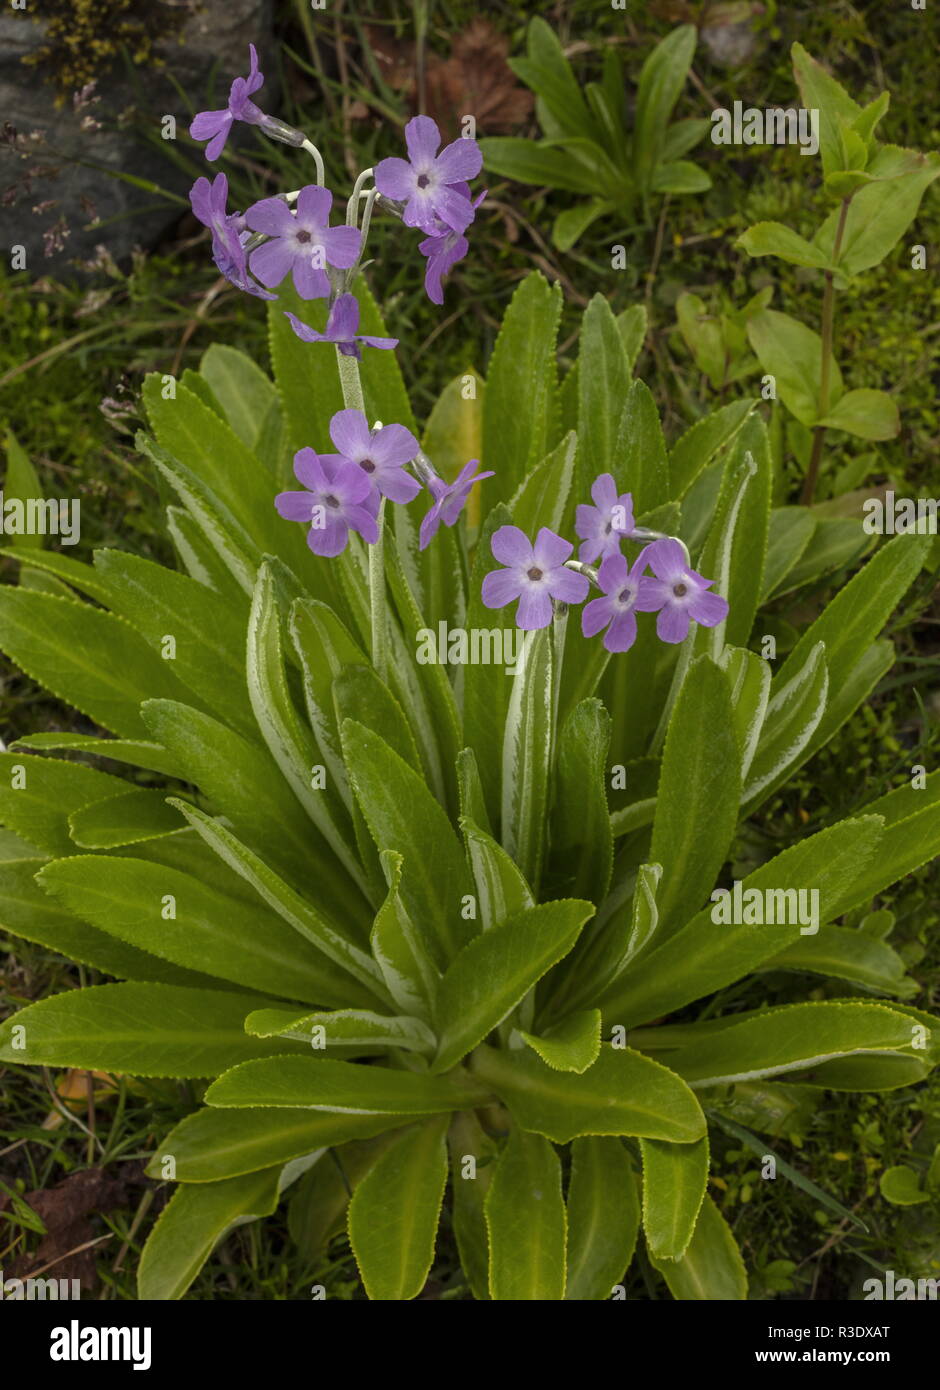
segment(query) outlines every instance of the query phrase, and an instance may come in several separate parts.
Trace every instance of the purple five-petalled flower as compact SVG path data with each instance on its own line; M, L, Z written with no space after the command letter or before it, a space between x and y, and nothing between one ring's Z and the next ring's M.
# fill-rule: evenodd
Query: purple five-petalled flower
M334 415L330 423L330 436L338 451L338 455L322 455L321 461L348 461L357 465L369 482L373 501L377 506L379 494L396 503L409 503L421 489L421 483L403 468L418 453L419 443L408 429L399 424L392 424L370 431L364 413L355 409L344 409Z
M438 220L434 232L419 243L418 251L427 258L425 277L425 290L430 300L437 305L443 305L443 277L461 260L467 255L469 244L465 235L448 227ZM471 200L469 187L464 184L454 186L470 203L473 216L487 194L485 189L475 200Z
M205 177L198 178L189 193L194 216L212 231L212 255L216 265L222 274L238 288L264 299L272 300L277 298L252 280L248 273L248 266L244 243L248 235L244 228L244 219L240 216L227 213L228 183L225 173L219 173L211 182Z
M223 151L233 124L237 120L258 125L264 123L264 113L249 99L264 84L264 76L259 72L257 52L254 45L250 44L250 70L247 78L238 77L232 82L227 107L220 110L198 112L191 123L189 133L195 141L209 141L204 152L208 161L215 161Z
M361 239L360 229L347 226L328 226L333 194L323 186L312 184L300 189L294 213L281 197L266 198L255 203L245 212L245 222L253 231L267 235L270 239L250 253L249 262L252 273L269 288L279 285L291 271L298 294L305 300L329 296L330 286L326 265L348 270L354 265L359 254Z
M657 635L666 643L680 643L686 638L692 620L706 627L714 627L726 618L730 607L724 597L708 592L713 583L690 568L683 547L673 538L655 541L644 553L656 577L646 580L648 594L654 602L646 611L657 611Z
M382 160L375 169L375 186L383 196L404 204L402 217L406 225L421 228L433 236L438 222L460 234L473 219L473 207L466 193L459 187L478 174L482 166L482 154L475 140L460 137L438 153L442 138L437 124L428 116L416 116L404 127L408 159L393 157Z
M501 608L518 598L515 621L520 630L544 629L551 622L553 614L553 599L566 603L581 603L590 589L587 577L564 567L573 550L573 545L547 528L541 528L533 544L519 527L504 525L493 534L491 542L492 554L505 568L486 574L482 586L482 601L488 608Z
M439 478L431 478L427 485L436 501L420 523L419 549L425 549L437 531L441 522L450 528L455 525L475 483L493 475L493 470L474 473L479 461L474 458L465 465L454 482L448 484Z
M300 449L294 456L294 474L307 491L285 491L275 497L275 507L284 519L309 523L307 542L314 554L329 557L337 556L346 548L350 530L358 531L368 543L375 543L378 537L377 521L378 498L366 473L356 464L337 456L319 457L311 447Z
M353 294L343 294L337 298L330 312L324 333L314 330L291 312L285 311L295 333L305 342L325 342L334 343L342 354L361 359L361 344L381 349L392 349L398 345L398 339L358 334L360 312L358 302Z
M649 547L645 547L631 567L624 555L618 551L608 554L601 564L598 573L598 582L604 594L587 603L582 611L582 633L589 638L606 628L602 644L610 653L625 652L631 648L637 636L637 623L635 615L637 611L654 612L660 607L660 597L650 587L654 582L644 574Z
M628 492L619 496L613 475L606 473L597 477L591 489L594 506L583 504L577 506L575 528L582 542L579 552L580 562L591 564L619 551L621 538L630 536L634 529L632 496Z

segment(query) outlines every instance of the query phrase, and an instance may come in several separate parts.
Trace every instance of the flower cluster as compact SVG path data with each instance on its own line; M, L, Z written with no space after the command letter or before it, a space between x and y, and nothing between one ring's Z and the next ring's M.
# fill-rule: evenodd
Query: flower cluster
M359 196L368 198L362 229L354 223L330 227L332 193L323 186L322 160L316 148L299 132L261 111L251 98L264 83L254 45L250 45L250 73L233 81L226 108L198 113L190 124L190 136L206 144L205 157L212 162L221 156L235 121L253 125L272 138L308 150L317 160L318 181L290 194L261 199L241 214L227 211L228 184L224 175L197 181L189 195L195 216L213 232L213 257L221 273L238 288L265 299L278 298L270 292L290 275L298 295L306 300L330 297L332 309L345 294L362 256L371 208L380 194L382 207L401 217L404 224L426 233L418 248L427 261L424 287L433 303L443 303L443 278L469 251L465 233L486 193L472 196L468 181L481 172L482 155L475 139L461 137L440 151L441 135L436 122L422 115L409 121L404 132L408 157L383 159L374 171L375 188L369 195L360 195L358 182L351 209L355 217ZM315 331L293 315L288 315L295 330L304 340L354 343L348 351L359 357L359 343L389 347L395 340L359 339L355 331L342 340ZM353 311L348 304L343 312L348 320Z
M493 474L474 472L478 460L470 460L454 483L448 485L431 469L411 431L399 424L377 425L371 431L363 413L355 408L338 411L330 422L330 436L338 453L318 455L312 448L303 448L294 455L294 474L305 490L280 492L274 502L283 518L309 525L307 540L312 552L330 558L345 550L351 530L373 545L378 539L378 513L382 499L403 505L415 499L425 483L435 501L421 524L420 545L424 550L442 523L454 526L474 483ZM419 476L406 470L411 463Z
M606 473L596 479L591 491L595 506L580 505L576 512L576 530L582 541L579 561L570 560L574 545L547 528L542 528L533 544L520 528L508 524L496 530L491 540L492 554L503 568L492 571L483 580L482 599L487 608L501 608L518 599L515 622L523 630L543 629L552 621L555 601L566 604L581 603L588 597L592 581L602 594L588 602L582 611L582 631L587 638L604 631L603 646L612 653L629 651L637 636L636 612L656 612L658 637L669 644L684 641L692 621L711 628L728 616L726 599L709 591L713 583L691 568L685 546L676 538L661 536L644 546L631 566L620 548L624 539L645 539L650 535L635 528L631 494L618 495L614 478ZM595 572L589 564L598 559L602 562Z

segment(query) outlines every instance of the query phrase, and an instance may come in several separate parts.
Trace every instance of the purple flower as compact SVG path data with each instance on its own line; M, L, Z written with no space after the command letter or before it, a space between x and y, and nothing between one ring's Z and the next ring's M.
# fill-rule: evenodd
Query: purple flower
M490 608L501 608L518 597L515 624L523 630L541 629L549 624L553 615L552 598L569 604L584 601L590 588L586 576L565 568L564 562L572 553L573 545L545 527L540 529L534 546L519 527L507 525L496 530L491 541L492 555L506 568L489 573L484 578L481 591L484 604Z
M263 289L249 277L244 244L248 234L244 230L243 217L227 213L228 183L225 173L219 173L211 183L204 176L197 179L189 194L194 216L212 231L212 256L220 272L238 288L264 299L274 300L277 296Z
M257 53L254 45L250 44L250 70L247 78L238 77L232 82L227 107L221 110L206 111L196 114L190 126L189 133L195 141L209 141L204 152L208 161L215 161L222 152L234 121L238 120L253 124L262 124L264 115L249 98L264 84L264 76L259 72Z
M678 643L686 639L691 619L707 627L714 627L728 615L729 605L722 596L706 592L715 581L709 581L689 567L682 547L677 540L669 538L654 542L645 553L656 578L644 581L650 587L646 591L654 601L645 611L658 611L657 632L660 639L668 643Z
M345 459L327 456L319 457L311 447L300 449L294 456L294 474L308 491L285 491L275 497L275 507L284 519L311 523L306 542L314 553L329 557L336 556L346 548L350 529L359 532L368 543L375 543L378 537L377 523L378 495L372 496L372 487L366 474L355 464Z
M404 130L409 159L393 157L382 160L375 170L375 184L380 193L387 198L404 203L403 220L407 226L419 227L434 236L438 220L457 233L463 232L473 218L473 208L466 194L457 187L478 174L482 166L482 155L475 140L460 137L437 154L442 139L437 124L427 116L417 116L408 122Z
M590 490L595 506L577 505L575 530L582 541L579 553L580 562L591 564L619 551L621 537L632 535L634 528L632 496L628 492L618 496L615 480L612 475L606 473L598 476Z
M465 257L470 245L462 232L452 230L442 222L438 222L435 231L420 243L418 249L427 259L425 278L425 290L431 301L440 306L443 302L443 278L455 264ZM470 201L470 191L467 185L453 185L470 203L473 216L487 194L483 190L475 201Z
M419 544L421 551L427 546L437 531L442 520L449 528L455 525L473 486L477 482L494 474L492 470L474 474L473 470L478 464L478 460L473 459L466 464L453 483L447 484L440 478L432 479L427 483L436 501L421 522Z
M321 456L321 460L349 461L357 465L367 478L377 506L379 494L396 503L409 503L422 488L418 480L404 470L404 465L414 459L419 449L418 441L410 431L400 424L392 424L370 431L365 417L360 410L346 409L335 413L330 424L330 436L340 454Z
M383 349L393 349L399 343L397 339L358 334L359 318L359 306L354 294L343 294L337 298L329 314L325 331L321 333L313 329L289 311L285 311L296 334L305 342L333 342L343 354L361 359L361 344Z
M279 285L291 271L298 295L307 300L329 296L331 286L324 266L331 265L341 269L351 269L359 255L361 234L357 228L345 226L329 227L329 218L332 202L332 193L321 185L310 184L299 191L295 214L281 197L266 198L249 207L244 220L253 231L265 234L271 239L251 252L249 262L253 274L269 288Z
M603 596L592 600L582 609L582 631L585 637L592 637L606 627L602 645L610 652L625 652L633 645L637 634L636 611L656 611L660 605L659 595L651 590L654 581L644 575L647 553L650 548L646 546L630 568L625 557L618 551L607 555L599 567L598 581L604 592Z

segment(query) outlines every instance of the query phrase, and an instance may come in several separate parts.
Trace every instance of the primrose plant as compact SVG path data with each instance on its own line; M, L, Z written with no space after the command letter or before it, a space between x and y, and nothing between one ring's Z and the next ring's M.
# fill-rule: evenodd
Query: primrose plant
M100 731L34 734L0 755L0 880L7 928L107 977L30 1005L0 1026L0 1061L188 1082L193 1110L157 1142L148 1172L177 1188L151 1230L139 1264L141 1298L181 1298L220 1238L290 1197L290 1230L310 1257L345 1227L369 1299L413 1299L426 1286L445 1199L456 1246L454 1286L481 1300L595 1300L627 1296L633 1254L680 1299L747 1297L747 1273L728 1220L708 1192L711 1130L773 1153L795 1101L808 1113L832 1090L886 1089L921 1081L936 1063L940 1041L873 900L940 846L940 773L901 782L854 815L762 859L738 882L727 872L739 821L763 804L857 709L893 660L880 631L925 564L928 537L903 534L882 547L797 639L777 670L760 605L804 559L805 535L770 525L773 473L765 426L749 401L706 415L667 449L650 391L631 374L644 329L641 309L616 317L600 295L584 311L577 362L558 385L559 288L532 274L514 292L480 390L475 372L448 386L419 433L388 332L359 270L374 211L398 217L435 303L480 208L474 140L440 149L436 129L420 116L406 128L407 158L390 157L359 177L338 227L315 146L253 105L262 81L255 56L225 111L200 114L192 130L216 157L237 120L313 155L315 182L236 213L226 208L224 174L192 190L221 274L267 304L272 376L243 354L218 344L180 378L150 376L143 391L151 429L138 443L173 499L165 514L179 569L108 548L87 565L47 549L18 550L23 582L0 589L0 648ZM812 1200L843 1217L838 1202L814 1186ZM778 1181L810 1179L780 1161Z

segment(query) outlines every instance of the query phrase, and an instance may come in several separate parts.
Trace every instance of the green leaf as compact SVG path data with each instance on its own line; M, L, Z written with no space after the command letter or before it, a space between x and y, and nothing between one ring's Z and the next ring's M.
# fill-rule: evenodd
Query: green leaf
M732 441L754 408L754 401L744 400L733 402L703 417L682 434L673 446L669 459L670 496L681 498L720 451Z
M631 1262L640 1222L640 1211L635 1178L626 1150L618 1138L590 1137L576 1138L573 1143L567 1205L567 1268L566 1301L599 1301L607 1299Z
M483 1128L473 1111L462 1111L452 1116L449 1140L452 1170L451 1181L451 1218L460 1258L461 1267L476 1300L486 1302L489 1298L489 1243L484 1211L486 1197L494 1174L497 1155L497 1144Z
M272 407L277 405L277 392L270 379L247 354L224 344L212 343L200 360L200 372L209 384L231 427L243 443L255 453L258 449L266 418Z
M683 1256L676 1260L660 1260L651 1255L653 1264L664 1278L674 1298L680 1301L712 1301L745 1300L747 1296L747 1276L742 1256L730 1228L711 1199L706 1196L690 1243Z
M416 1297L424 1287L433 1259L440 1213L447 1176L446 1132L449 1119L445 1116L405 1130L383 1153L357 1187L349 1204L348 1222L349 1238L366 1291L371 1300L408 1300Z
M717 390L724 385L730 363L721 317L710 309L699 296L684 291L678 297L676 303L677 325L698 369L708 377L713 388Z
M160 1142L147 1167L149 1177L163 1178L164 1159L173 1158L177 1180L186 1183L207 1183L252 1172L352 1140L367 1138L400 1126L399 1117L268 1108L225 1110L202 1107L186 1117Z
M643 1224L648 1248L651 1258L677 1260L684 1255L692 1238L705 1195L709 1168L709 1147L707 1135L694 1144L676 1144L641 1138L640 1145L643 1163Z
M868 903L886 888L919 868L940 853L940 804L926 804L912 815L887 823L880 845L877 859L859 867L859 872L840 897L831 915L836 916ZM874 810L882 814L883 800L863 809L869 814ZM923 792L915 792L913 796L923 796Z
M686 24L677 27L657 44L643 65L637 90L633 148L637 177L643 187L650 188L655 168L661 159L669 119L685 84L695 49L697 34L694 26Z
M585 494L598 474L612 471L619 403L627 387L630 373L624 346L613 312L604 296L598 293L593 296L584 313L581 327L578 372L579 405L578 418L578 478L579 494Z
M756 654L741 647L726 646L721 656L720 664L728 679L740 757L742 783L746 784L747 775L755 754L767 711L772 673L769 664Z
M811 1069L834 1059L869 1053L893 1052L911 1048L912 1031L909 1017L882 1004L828 1001L789 1005L759 1012L757 1016L698 1038L694 1043L669 1053L669 1065L695 1089Z
M531 890L517 865L495 840L467 817L460 817L469 861L477 892L481 930L485 932L536 905Z
M784 782L797 765L824 715L828 699L829 681L825 644L821 641L807 653L803 664L785 684L776 688L768 704L753 761L741 793L742 805L748 807L767 797Z
M206 1094L207 1104L227 1108L267 1106L329 1111L342 1114L415 1115L442 1113L461 1108L471 1108L485 1101L485 1096L468 1080L458 1080L396 1070L374 1063L368 1065L347 1061L285 1055L263 1058L261 1062L235 1067L212 1084Z
M494 1300L531 1301L559 1301L565 1298L566 1272L566 1211L562 1195L561 1165L550 1143L544 1138L512 1126L484 1202L490 1249L490 1294Z
M527 59L510 63L518 76L536 91L551 113L565 128L591 139L598 133L582 93L581 87L562 49L560 41L550 26L540 17L532 17L527 32Z
M435 1010L439 1047L432 1069L441 1073L454 1065L504 1019L546 972L568 953L594 909L588 902L560 901L529 908L471 941L457 956L441 980Z
M10 747L32 751L71 751L87 753L173 778L185 779L181 769L158 743L141 740L128 740L62 733L42 733L26 736L16 740Z
M564 722L558 743L555 797L551 818L551 879L553 892L583 898L600 905L606 895L610 880L613 858L613 840L606 791L607 765L610 737L610 717L599 699L581 701Z
M319 761L317 750L308 730L299 717L287 686L273 573L266 563L259 570L248 630L247 667L248 691L255 717L270 752L296 797L352 880L364 889L362 870L350 846L351 836L341 817L340 809L312 783L311 772Z
M473 934L473 925L462 916L463 899L473 891L461 845L446 815L421 778L376 734L350 719L342 724L343 749L351 784L377 849L394 851L402 856L401 899L411 919L426 926L426 942L441 969Z
M900 432L900 422L897 405L887 393L878 390L858 389L846 393L825 417L821 418L818 423L868 440L887 440L895 437Z
M848 208L837 263L840 272L848 276L854 276L884 261L900 240L917 214L924 192L940 174L940 157L935 152L925 155L912 151L898 151L891 147L884 147L868 169L877 181L866 184L854 194ZM814 239L825 255L833 255L841 209L830 215ZM900 176L886 163L894 155L910 156L909 171Z
M552 231L552 241L559 251L564 252L570 251L585 231L600 217L609 214L615 206L608 199L597 197L564 210L556 216Z
M0 647L17 666L57 697L112 732L128 738L146 738L147 732L138 712L140 701L150 696L181 699L186 694L170 668L133 628L121 619L91 605L5 585L0 592Z
M556 375L554 348L561 310L561 289L557 284L550 286L541 274L533 272L519 285L506 312L489 364L483 410L483 440L482 467L496 472L482 498L485 509L500 500L508 502L528 473L530 466L545 456L553 439L552 404Z
M824 175L843 167L841 133L843 121L850 125L861 115L861 109L838 82L798 43L794 43L791 50L794 75L799 86L803 107L819 111L819 143Z
M334 1005L385 1002L380 971L373 959L276 874L266 863L245 846L218 820L214 820L196 808L174 801L203 839L227 866L246 881L267 906L277 914L275 939L290 943L287 956L294 954L305 960L308 974L316 977L318 992L310 996L316 1003ZM308 944L302 947L294 935L283 932L279 918ZM249 913L261 911L253 901ZM280 990L285 997L304 997Z
M595 1062L600 1054L601 1042L601 1014L599 1010L587 1010L582 1012L569 1014L563 1021L548 1028L541 1036L521 1030L520 1035L548 1066L556 1070L582 1074Z
M599 191L597 175L588 168L574 160L566 150L549 144L516 137L486 137L479 141L487 171L527 184L543 185L585 195L595 195Z
M920 1187L918 1174L907 1165L895 1165L884 1170L879 1179L879 1187L882 1197L892 1205L903 1206L916 1206L930 1201L930 1193Z
M322 1029L323 1047L328 1050L332 1047L396 1048L417 1053L433 1053L437 1041L430 1029L418 1018L382 1015L368 1010L343 1009L326 1012L299 1012L295 1009L269 1008L253 1012L245 1020L245 1031L254 1036L267 1037L284 1037L314 1045L314 1030Z
M761 597L763 601L780 588L792 573L809 546L817 524L811 512L804 507L784 507L771 510L767 551Z
M581 1075L551 1069L530 1051L498 1051L487 1047L477 1049L470 1062L470 1070L498 1094L521 1126L563 1144L581 1135L634 1135L687 1143L696 1141L705 1133L705 1121L695 1097L682 1080L665 1067L636 1052L605 1045L595 1063Z
M504 846L537 894L542 870L549 803L556 697L555 654L556 624L525 634L512 685L503 736L502 767L501 837Z
M631 970L599 999L606 1026L617 1023L629 1028L661 1017L738 980L800 937L800 926L778 926L758 930L750 925L726 925L712 921L711 908L706 908L666 941L633 963ZM819 893L819 921L830 921L837 901L874 853L882 822L875 816L846 821L806 839L768 861L742 881L742 894L751 889L817 889Z
M82 848L107 849L178 832L183 828L179 813L167 804L164 791L139 787L94 803L72 813L69 818L72 840Z
M666 501L670 493L669 474L665 444L656 404L647 386L641 381L634 381L629 387L620 417L611 467L620 494L627 491L632 492L635 514L639 517ZM594 463L585 452L586 461Z
M819 247L809 242L785 225L774 221L758 222L746 230L735 243L751 257L774 255L790 264L821 269L831 268L826 255Z
M109 595L108 606L132 625L162 658L167 650L172 650L169 666L175 676L205 705L240 732L254 737L257 731L246 692L244 649L247 614L220 600L219 595L192 579L153 562L114 550L102 550L95 553L95 569L106 579Z
M514 523L528 535L535 536L540 528L546 527L557 532L561 530L574 475L577 446L577 437L574 431L569 431L552 453L528 474L510 504L510 510Z
M27 504L31 500L42 502L44 496L42 486L31 461L14 436L12 430L8 429L6 435L6 469L3 487L4 504L15 500ZM27 552L22 558L24 563L28 563L28 552L42 548L43 543L42 534L30 534L25 531L21 534L11 533L10 547Z
M712 185L710 177L702 168L690 161L671 161L660 163L653 173L650 188L655 193L684 195L700 193L709 190Z
M692 666L677 699L667 733L660 776L650 858L664 867L659 892L659 938L671 935L695 912L710 890L726 857L736 825L740 783L740 763L728 682L723 672L706 656ZM701 834L707 824L708 835Z
M818 519L801 556L791 567L785 577L772 592L774 599L817 580L827 573L847 566L859 559L870 546L871 541L858 518L823 517Z
M747 323L748 337L764 371L775 378L777 394L796 418L805 426L815 426L819 417L822 344L819 335L791 316L767 309L750 317ZM844 393L840 369L834 357L830 354L829 403L830 412Z
M127 790L128 784L121 779L72 761L0 751L0 822L28 843L52 855L65 855L75 852L68 818L83 807L110 798Z
M345 1003L346 976L326 966L320 955L305 944L275 915L259 907L254 911L185 873L140 859L79 854L47 865L36 878L45 891L77 916L128 943L177 964L244 987L315 1004Z
M636 304L618 314L616 321L627 356L628 368L631 373L635 370L637 359L645 341L648 328L648 317L646 307L642 304Z
M775 678L773 688L774 695L801 666L809 650L819 641L825 642L831 692L835 694L808 747L812 753L826 742L866 695L872 683L863 682L864 688L857 692L850 689L852 675L864 660L872 642L903 595L916 578L930 545L930 537L900 535L881 547L872 558L831 600L821 615L803 634ZM879 653L873 648L877 667L881 665Z
M463 729L465 741L474 752L490 824L497 832L500 812L503 737L508 707L516 677L507 677L505 666L489 662L475 662L464 667ZM470 582L466 625L468 630L489 633L494 649L502 654L519 653L521 638L508 610L502 613L485 608L481 595L485 574L499 567L491 552L491 537L499 527L513 521L507 508L500 504L490 511L482 528L477 542Z
M815 935L804 937L767 962L764 968L800 970L847 980L864 988L900 997L909 997L919 991L917 984L905 975L904 960L885 942L875 939L858 929L823 925ZM885 843L883 837L879 861L883 862ZM935 841L940 846L940 833Z
M271 1214L277 1207L282 1169L276 1167L218 1182L181 1186L161 1214L152 1230L142 1253L138 1270L138 1297L148 1301L176 1300L183 1297L218 1242L238 1226Z
M400 892L402 856L391 851L382 851L380 858L388 886L387 898L377 912L371 935L372 954L381 971L387 989L396 1006L425 1020L430 1019L439 981L424 934L415 927L403 903Z
M211 988L217 983L208 977L179 968L157 957L128 945L57 908L34 880L45 861L37 858L13 858L0 862L0 919L4 929L15 935L39 944L73 961L78 961L111 975L132 980L185 985L200 988Z
M304 1174L291 1198L288 1211L288 1231L293 1244L305 1259L318 1259L323 1255L333 1237L340 1234L345 1228L351 1195L395 1138L391 1132L370 1139L348 1142L324 1156L327 1161L318 1161Z
M213 1076L250 1058L263 1058L282 1051L291 1044L253 1039L244 1034L243 1021L249 1011L267 1002L257 995L159 984L128 982L89 987L46 998L20 1011L0 1025L0 1060L20 1064L67 1067L144 1076L195 1078Z

